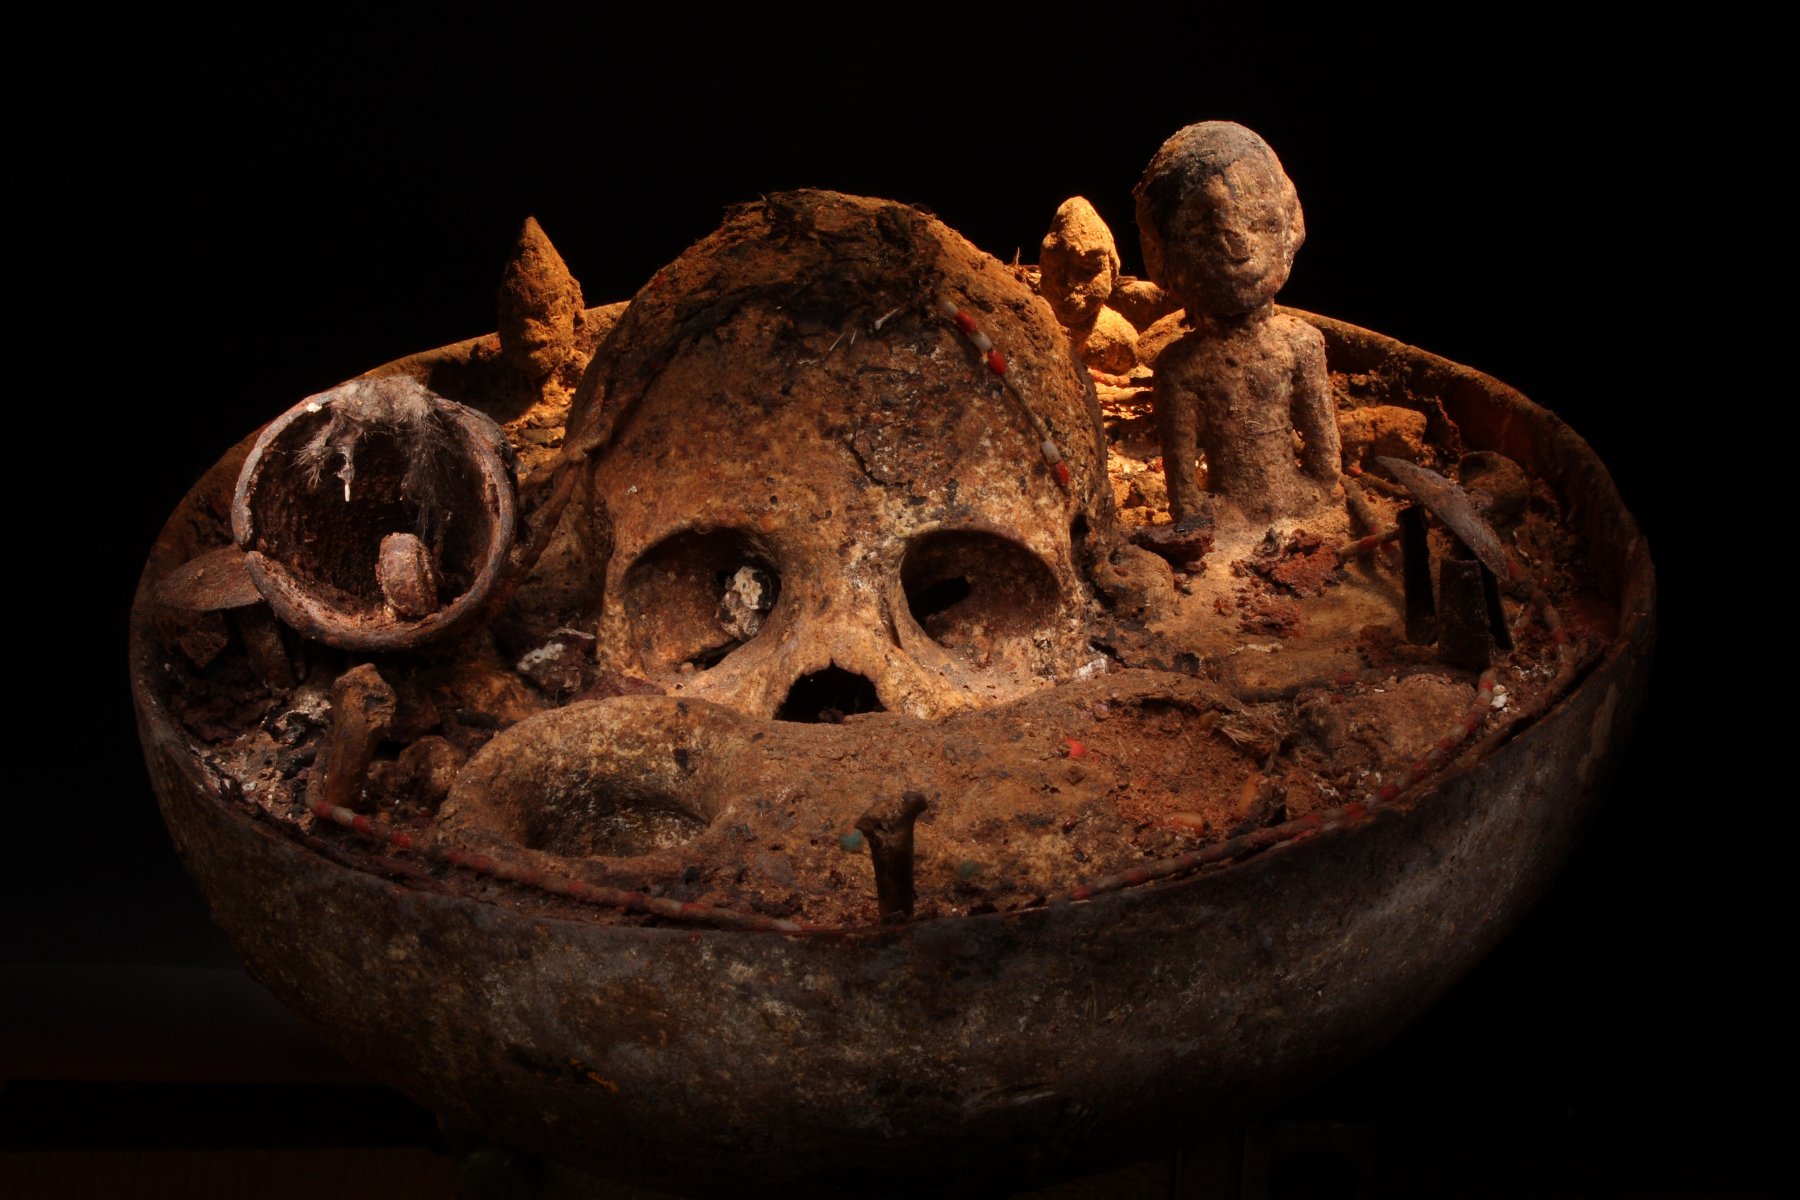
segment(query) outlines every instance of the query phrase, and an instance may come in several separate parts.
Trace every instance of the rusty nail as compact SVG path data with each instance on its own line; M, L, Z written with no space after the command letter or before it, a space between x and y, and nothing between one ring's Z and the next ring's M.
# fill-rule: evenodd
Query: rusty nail
M918 791L908 791L896 799L877 801L856 821L856 828L866 836L874 869L880 915L884 922L900 921L912 916L915 900L913 873L914 841L914 822L928 806L927 798Z
M1424 507L1410 504L1401 510L1398 517L1402 546L1402 560L1405 615L1405 632L1408 641L1417 644L1429 644L1436 636L1436 610L1433 598L1429 550Z
M1448 664L1476 669L1486 668L1491 661L1492 640L1483 584L1483 567L1476 559L1446 555L1439 563L1439 617L1438 659Z
M1495 644L1500 649L1509 651L1514 648L1514 643L1501 601L1498 577L1484 565L1481 575L1483 595L1489 627Z

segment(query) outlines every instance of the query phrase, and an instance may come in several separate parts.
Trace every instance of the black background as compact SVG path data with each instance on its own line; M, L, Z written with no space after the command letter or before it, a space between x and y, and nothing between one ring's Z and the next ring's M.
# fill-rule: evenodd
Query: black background
M1195 119L1234 118L1261 132L1281 156L1305 204L1309 238L1281 300L1375 329L1494 374L1563 416L1595 446L1648 535L1659 567L1661 641L1647 712L1612 793L1555 889L1503 947L1397 1043L1292 1110L1372 1123L1389 1151L1439 1162L1444 1178L1660 1180L1676 1188L1773 1179L1786 1162L1767 1087L1791 1079L1787 1013L1770 964L1792 956L1785 911L1761 886L1760 828L1787 787L1759 783L1736 658L1762 656L1756 623L1730 620L1720 588L1745 570L1724 541L1734 491L1768 434L1756 409L1727 408L1727 340L1713 335L1760 221L1754 158L1729 147L1731 35L1661 13L1436 31L1366 19L1317 24L1097 8L1080 25L954 9L869 6L808 22L747 14L660 19L655 38L597 22L591 28L300 22L265 30L211 29L232 48L203 52L165 25L64 61L63 113L38 129L43 218L22 230L26 261L52 282L35 369L55 382L54 404L15 408L25 451L57 455L50 477L88 497L72 520L46 520L53 494L34 494L34 619L69 633L27 639L58 771L14 798L16 912L3 961L28 966L213 963L224 955L161 830L135 743L124 676L123 619L141 559L181 492L228 446L300 398L396 356L490 330L497 273L523 216L537 214L594 304L629 297L657 267L715 226L726 205L789 186L820 186L920 202L999 258L1031 258L1057 202L1084 193L1114 227L1128 271L1140 270L1128 191L1162 138ZM25 1138L91 1138L39 1123Z

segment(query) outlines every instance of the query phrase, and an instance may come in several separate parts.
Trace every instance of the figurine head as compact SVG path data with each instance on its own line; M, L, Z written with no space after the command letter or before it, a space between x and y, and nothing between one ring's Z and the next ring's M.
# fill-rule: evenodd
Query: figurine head
M1293 259L1305 236L1304 220L1295 189L1271 148L1255 133L1235 123L1215 121L1190 125L1169 138L1155 155L1133 193L1147 273L1197 315L1230 316L1252 312L1270 303L1289 276Z
M822 689L875 708L927 717L1006 700L1069 675L1086 650L1077 625L1087 590L1079 566L1112 501L1090 387L1047 308L1002 266L934 219L905 205L822 192L791 192L734 211L721 229L662 270L636 298L595 359L575 401L569 442L590 454L593 494L608 530L600 657L614 671L645 676L672 694L714 701L754 716L807 719L805 697ZM1047 462L1046 437L1066 461Z
M1060 205L1040 249L1040 291L1064 327L1077 328L1088 326L1095 320L1113 290L1121 264L1111 232L1091 204L1084 197L1073 197Z

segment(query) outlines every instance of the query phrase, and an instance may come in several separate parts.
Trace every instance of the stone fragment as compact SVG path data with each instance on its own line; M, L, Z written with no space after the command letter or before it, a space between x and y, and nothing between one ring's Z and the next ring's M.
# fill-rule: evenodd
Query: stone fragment
M393 762L373 764L368 785L386 800L409 803L433 812L447 795L467 755L442 736L427 736L408 745Z
M228 628L222 615L215 612L194 614L184 629L174 638L182 653L194 666L203 670L211 666L230 644Z
M1378 456L1390 456L1416 462L1426 458L1425 434L1427 419L1424 413L1398 406L1376 405L1347 410L1338 415L1338 427L1345 461L1365 465Z
M1121 315L1138 331L1143 332L1163 318L1181 311L1180 301L1150 280L1123 276L1116 282L1106 304Z
M552 697L563 698L580 692L592 671L595 636L590 632L565 627L556 630L544 644L524 654L516 664L516 669L536 686Z
M198 556L172 571L156 583L153 594L158 603L195 612L207 612L239 608L262 602L262 598L249 574L243 551L235 545L229 545Z
M1214 538L1214 525L1202 517L1195 516L1167 525L1142 527L1132 533L1132 542L1164 559L1172 566L1191 572L1198 570L1207 553L1212 549Z
M1171 565L1161 556L1135 545L1125 545L1116 549L1099 572L1098 583L1118 616L1134 620L1153 620L1166 615L1173 607L1174 581Z
M1077 345L1076 349L1084 364L1093 369L1116 375L1128 374L1137 363L1137 333L1126 319L1109 307L1101 309L1092 325Z
M1185 312L1178 308L1161 317L1145 328L1138 338L1137 351L1140 363L1155 368L1162 353L1172 344L1193 330Z
M1476 451L1462 456L1458 468L1459 482L1485 511L1484 515L1493 524L1500 525L1508 523L1523 512L1531 494L1531 481L1519 464L1509 458L1492 451Z
M1319 535L1297 528L1284 539L1268 539L1248 562L1249 569L1292 594L1303 598L1320 596L1341 574L1341 566L1335 547L1326 545Z

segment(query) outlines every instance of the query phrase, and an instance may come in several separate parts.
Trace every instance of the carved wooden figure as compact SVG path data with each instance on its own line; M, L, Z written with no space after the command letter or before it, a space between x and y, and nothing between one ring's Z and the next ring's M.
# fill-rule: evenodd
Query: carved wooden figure
M1165 350L1157 361L1156 406L1172 513L1177 520L1201 512L1204 502L1194 466L1199 449L1206 453L1209 489L1254 519L1301 515L1320 506L1335 489L1340 463L1340 445L1320 332L1298 318L1275 310L1274 296L1289 277L1294 255L1304 239L1304 220L1295 190L1269 145L1248 129L1226 121L1188 126L1163 143L1134 192L1146 270L1185 305L1192 329ZM1296 468L1295 433L1302 439Z

